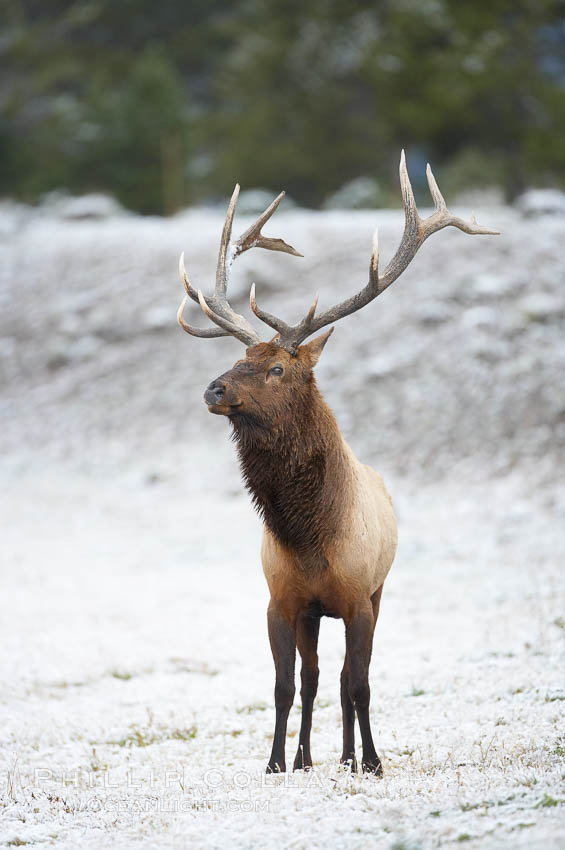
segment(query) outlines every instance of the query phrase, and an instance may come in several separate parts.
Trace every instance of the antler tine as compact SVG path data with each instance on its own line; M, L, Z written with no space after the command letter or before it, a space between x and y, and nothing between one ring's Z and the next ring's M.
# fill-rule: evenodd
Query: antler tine
M221 239L217 265L216 275L215 296L218 297L225 296L227 291L227 286L232 257L229 258L229 263L227 256L231 235L233 220L240 189L240 185L236 184L229 203Z
M295 354L301 341L315 331L313 324L319 297L319 293L316 293L312 304L306 316L295 326L290 326L282 320L258 307L256 300L256 293L255 284L253 284L250 293L250 304L253 311L257 317L275 330L279 336L276 340L277 344L291 353Z
M198 292L198 298L201 308L206 315L229 335L234 336L246 345L253 345L261 341L255 332L251 338L246 328L238 323L236 324L224 318L219 314L214 312L208 305L200 289Z
M283 190L259 217L256 221L237 241L234 246L234 259L242 253L253 247L260 247L265 249L289 253L295 256L302 257L303 255L290 245L279 238L264 237L261 231L263 226L272 216L278 207L285 195Z
M407 230L410 235L417 232L421 221L417 209L413 192L406 165L404 148L401 152L399 171L400 180L405 216L405 237L407 234Z
M421 223L423 226L423 236L422 241L434 232L447 226L454 226L466 233L473 235L499 235L499 231L484 227L477 224L474 213L471 214L470 222L466 222L450 213L433 174L430 164L428 163L426 169L426 175L428 184L435 206L435 213L430 216Z
M468 234L497 235L498 231L478 225L473 217L467 222L451 214L439 189L429 165L427 167L427 180L435 206L435 212L426 219L421 219L418 213L413 192L407 170L404 151L401 152L399 172L405 218L405 227L400 244L395 254L380 277L378 271L378 240L376 231L373 238L373 250L370 263L368 283L360 292L315 317L312 309L300 323L293 327L283 327L284 323L278 320L280 337L276 342L290 352L295 353L300 343L317 330L363 308L394 282L407 267L424 241L434 232L448 226L453 226Z
M192 326L185 321L183 317L183 313L188 299L185 295L177 312L177 319L178 323L184 331L194 336L204 338L213 338L225 336L229 336L231 333L220 328L214 328L202 329Z
M314 299L308 313L306 317L305 317L307 321L311 321L314 317L317 308L319 297L319 291L315 295Z
M253 283L250 292L250 305L253 312L260 320L275 330L280 334L285 333L290 333L291 327L282 320L258 307L256 300L256 288L255 283Z
M374 232L372 242L372 252L369 270L369 283L374 287L378 287L378 268L379 254L378 231L378 226Z
M435 204L436 211L447 212L447 207L445 201L436 181L429 163L427 163L426 170L426 176L430 192ZM474 220L474 214L471 219Z
M184 252L182 252L179 259L179 271L180 277L185 289L188 296L198 304L198 298L197 291L193 289L188 278L185 267L184 262Z

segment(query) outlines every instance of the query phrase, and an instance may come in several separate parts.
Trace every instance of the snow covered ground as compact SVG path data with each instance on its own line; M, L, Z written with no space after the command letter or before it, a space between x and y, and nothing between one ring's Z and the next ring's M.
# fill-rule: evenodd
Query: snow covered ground
M273 674L265 622L267 594L259 563L259 525L241 485L226 422L205 413L203 387L241 355L239 342L189 339L174 324L181 291L175 267L182 248L193 283L205 289L211 283L222 215L194 209L169 221L115 216L102 221L65 221L20 207L0 209L0 331L2 523L0 645L0 844L70 848L256 848L373 847L565 848L565 495L562 482L565 435L564 256L565 218L522 219L509 208L485 209L478 221L502 229L501 237L470 237L446 231L431 237L401 281L364 312L340 323L318 367L319 382L355 452L383 473L398 512L401 545L383 597L371 672L373 726L386 777L353 776L338 766L341 731L339 680L343 649L343 624L324 619L320 639L320 687L314 715L312 773L265 777L274 721ZM237 260L233 302L242 311L253 279L262 304L292 319L305 309L318 288L322 307L365 284L372 228L379 224L384 261L392 254L402 229L401 212L313 213L281 210L267 229L305 252L305 260L255 251ZM288 754L294 751L300 717L298 694L289 725Z

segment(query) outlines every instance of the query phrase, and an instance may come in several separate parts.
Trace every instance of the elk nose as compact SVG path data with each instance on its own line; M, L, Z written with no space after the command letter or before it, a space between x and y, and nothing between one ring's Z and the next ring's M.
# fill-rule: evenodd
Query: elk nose
M209 405L221 403L225 393L225 385L220 379L216 379L206 389L204 396L205 402Z

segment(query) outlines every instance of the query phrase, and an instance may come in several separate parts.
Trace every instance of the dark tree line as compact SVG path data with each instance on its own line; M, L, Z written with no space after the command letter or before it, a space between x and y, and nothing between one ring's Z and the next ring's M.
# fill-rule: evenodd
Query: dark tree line
M298 202L315 207L343 183L360 175L373 176L395 198L398 151L404 145L415 160L432 159L447 191L498 183L510 199L528 185L565 185L565 9L564 0L376 0L241 0L237 3L220 0L73 0L3 0L0 45L0 194L33 201L51 189L65 187L74 192L103 189L140 212L172 212L185 204L226 195L237 177L244 186L285 187Z

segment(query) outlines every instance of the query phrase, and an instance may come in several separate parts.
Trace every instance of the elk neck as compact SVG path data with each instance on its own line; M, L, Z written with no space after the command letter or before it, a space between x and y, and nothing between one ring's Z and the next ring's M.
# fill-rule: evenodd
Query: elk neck
M243 478L255 506L268 528L283 545L310 561L325 563L322 546L336 536L347 515L346 507L352 492L352 473L344 442L333 414L321 395L313 377L294 397L292 407L270 418L268 410L262 423L243 416L232 416L233 436L237 447Z

